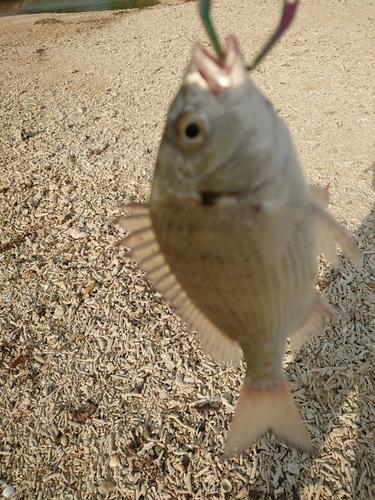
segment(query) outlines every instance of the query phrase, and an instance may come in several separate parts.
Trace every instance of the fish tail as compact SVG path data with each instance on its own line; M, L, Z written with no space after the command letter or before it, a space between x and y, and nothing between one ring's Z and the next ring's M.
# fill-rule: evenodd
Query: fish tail
M234 418L230 427L224 452L227 454L240 453L250 446L264 434L271 429L276 435L291 445L295 445L305 452L311 453L313 449L312 442L293 399L287 380L283 377L277 384L263 389L256 388L247 377L242 387Z

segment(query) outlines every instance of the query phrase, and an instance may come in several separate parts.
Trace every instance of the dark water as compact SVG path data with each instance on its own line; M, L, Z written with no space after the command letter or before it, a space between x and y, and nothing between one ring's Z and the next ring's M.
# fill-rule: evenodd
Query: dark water
M51 13L74 12L92 11L115 10L121 9L142 8L159 4L158 0L116 0L112 1L98 0L28 0L27 2L18 2L24 5L18 10L13 11L12 14L17 14L40 13L47 12Z

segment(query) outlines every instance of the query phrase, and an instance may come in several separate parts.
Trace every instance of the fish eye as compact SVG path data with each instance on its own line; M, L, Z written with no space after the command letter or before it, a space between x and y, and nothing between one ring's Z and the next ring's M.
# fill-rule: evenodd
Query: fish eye
M200 147L203 143L205 139L206 135L206 128L205 124L201 118L195 113L191 112L187 112L180 116L177 121L177 138L179 145L185 149L195 149Z
M185 132L186 136L190 138L195 138L200 133L200 129L198 124L194 123L191 123L186 127Z

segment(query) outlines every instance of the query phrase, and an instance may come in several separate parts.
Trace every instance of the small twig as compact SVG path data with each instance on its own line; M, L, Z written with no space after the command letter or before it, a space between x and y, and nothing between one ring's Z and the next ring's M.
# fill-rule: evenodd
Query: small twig
M10 250L15 247L19 245L25 241L27 237L31 235L37 229L35 225L31 230L20 236L0 246L0 253Z

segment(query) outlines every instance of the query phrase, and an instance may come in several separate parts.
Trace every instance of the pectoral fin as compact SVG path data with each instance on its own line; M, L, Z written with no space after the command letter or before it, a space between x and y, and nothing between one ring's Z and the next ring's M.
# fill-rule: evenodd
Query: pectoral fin
M136 260L140 268L146 272L149 278L154 284L156 290L160 292L167 301L174 307L190 329L196 329L204 350L218 363L224 364L230 361L236 366L238 364L241 352L238 343L228 337L202 314L198 308L192 303L171 270L162 253L153 229L149 210L146 205L131 204L123 207L132 217L120 217L117 222L131 233L131 234L121 241L120 245L132 248L130 256Z
M354 265L359 270L362 266L362 256L356 247L348 231L335 220L325 209L328 202L328 196L327 192L315 186L310 186L310 192L312 200L313 214L317 246L317 250L323 253L328 260L335 265L339 265L339 260L336 252L335 245L338 244Z

